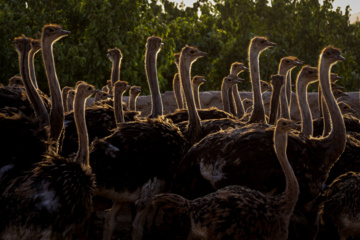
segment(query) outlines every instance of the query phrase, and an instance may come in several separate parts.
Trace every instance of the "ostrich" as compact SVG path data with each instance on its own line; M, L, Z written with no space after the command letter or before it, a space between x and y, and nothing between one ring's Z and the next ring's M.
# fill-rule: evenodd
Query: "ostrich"
M137 99L141 92L141 87L139 86L131 86L129 91L130 91L129 101L128 104L129 110L134 111L136 111L136 103Z
M297 76L296 83L296 85L297 99L300 111L302 124L301 129L301 133L305 135L308 138L313 135L313 123L311 113L308 102L307 92L307 88L309 84L316 82L318 79L318 69L314 67L306 66L304 66L299 72Z
M121 50L117 48L113 48L108 50L107 55L110 60L112 63L111 77L111 81L108 82L109 94L112 95L113 93L112 94L113 85L114 85L116 81L120 80L120 71L122 56Z
M65 114L66 113L69 111L68 106L68 99L69 91L73 89L72 87L66 86L62 89L62 98L64 110Z
M79 140L79 147L75 158L65 158L52 151L48 152L42 160L35 164L33 168L23 176L16 179L9 185L0 199L1 219L0 235L2 239L72 239L74 235L83 234L84 229L84 225L88 220L92 207L92 198L95 187L95 178L91 170L89 163L89 150L87 133L84 110L85 110L85 100L95 92L93 85L81 84L76 88L76 93L74 110Z
M114 100L114 106L115 120L117 124L126 122L125 121L125 117L124 116L122 100L124 92L128 90L130 87L127 82L118 80L120 81L115 82L114 85L113 89L114 88L113 92L115 93Z
M209 135L199 141L196 145L192 146L181 162L188 163L186 171L190 174L195 167L200 168L201 175L216 189L233 184L246 186L264 192L278 191L284 188L284 181L280 174L281 170L270 144L274 128L251 128L245 132L238 129L224 131ZM323 49L319 58L320 80L321 87L330 113L333 128L330 134L323 138L307 138L293 134L289 135L288 155L299 182L301 192L297 209L300 213L307 210L309 225L316 225L316 206L310 207L313 201L319 194L332 166L339 158L345 149L346 138L344 121L335 99L330 89L329 70L336 62L344 60L337 48L329 46ZM192 191L193 187L189 185L188 190L195 198L197 193ZM215 146L219 146L222 150L218 150ZM299 234L307 234L306 230ZM195 172L192 176L196 176Z
M110 98L114 97L107 92L102 90L100 90L95 94L94 101L95 103L100 102L104 100L108 100L106 99Z
M340 237L340 240L345 240L349 238L360 238L360 221L359 216L360 212L359 203L360 177L359 172L350 171L337 177L324 191L322 195L323 200L321 204L321 223L333 231L330 232L332 238L337 235Z
M230 112L231 113L234 115L236 115L239 119L243 116L245 112L244 107L242 102L241 97L238 90L238 85L234 85L232 88L232 92L233 93L229 94ZM238 76L240 73L246 70L248 70L248 68L244 66L244 64L240 62L235 62L231 64L230 71L230 75ZM235 102L235 107L234 105Z
M244 79L238 78L237 75L230 75L228 76L223 78L221 90L221 97L223 105L223 110L226 112L231 113L231 106L230 102L233 102L233 86L244 81Z
M299 66L303 65L303 61L302 63L298 58L292 56L288 56L281 59L280 62L278 69L278 74L283 75L284 75L285 79L286 79L285 86L282 91L281 94L280 116L284 118L290 119L289 105L290 101L291 93L291 86L290 77L287 77L291 74L291 70L297 66Z
M52 107L50 113L50 117L51 129L50 134L52 141L54 141L56 145L55 147L58 149L59 141L60 136L63 131L64 127L64 112L62 102L62 97L60 88L58 80L56 73L53 52L53 44L61 38L67 36L70 32L62 29L59 25L54 25L50 24L43 27L41 40L43 60L48 81L51 98Z
M189 200L179 195L167 193L157 195L152 199L148 227L150 231L146 234L153 239L159 239L159 235L164 235L164 229L159 230L152 232L151 229L157 223L166 219L171 219L169 215L176 213L175 218L181 216L190 224L189 228L181 231L185 238L192 239L287 239L289 222L299 195L299 186L296 177L292 168L288 161L286 153L287 143L287 132L300 126L294 122L286 119L278 119L273 138L274 143L273 147L284 174L285 176L286 188L281 194L273 196L268 195L256 190L240 186L234 185L225 187L207 195L193 200ZM177 233L178 228L175 230L171 228L171 234ZM159 217L155 216L158 212L163 214ZM156 236L151 236L154 232Z
M70 89L67 96L67 104L66 102L68 112L69 112L73 111L74 103L75 94L75 90L74 89Z
M8 83L9 81L8 86L15 87L22 87L24 86L22 80L21 76L17 75L14 76L10 78L9 77Z
M29 53L29 63L31 78L34 85L34 87L38 89L38 86L35 71L34 60L35 54L41 50L41 40L39 39L33 39L31 42L31 49Z
M195 100L196 107L197 109L201 109L201 108L200 93L199 95L200 89L199 91L200 86L206 82L206 80L204 76L199 76L197 75L192 78L192 83L193 93Z
M97 186L96 195L113 200L115 204L108 213L105 220L104 235L104 239L110 239L114 228L114 217L122 204L136 203L137 212L133 222L133 239L139 239L143 230L137 228L142 226L143 219L147 211L147 201L154 195L161 192L165 188L165 184L169 182L178 163L188 148L188 143L180 131L172 122L161 117L157 118L152 118L151 116L143 120L121 123L120 122L112 134L104 138L95 140L92 144L92 150L90 154L90 162L96 176ZM154 36L147 39L146 50L147 55L145 63L148 70L148 81L157 82L156 63L156 57L162 46L162 39L158 37ZM192 61L201 56L201 52L194 51Z
M180 80L179 69L179 63L180 53L176 53L174 54L175 60L174 62L177 68L178 72L176 73L175 74L173 80L173 88L175 99L179 110L180 109L184 109L185 107L185 103L184 101L182 88Z

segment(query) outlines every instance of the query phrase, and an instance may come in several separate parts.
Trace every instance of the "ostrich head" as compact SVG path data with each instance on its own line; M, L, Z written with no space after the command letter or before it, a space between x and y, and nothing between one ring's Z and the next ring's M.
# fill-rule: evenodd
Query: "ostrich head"
M253 37L250 42L250 45L249 52L251 48L254 52L255 52L259 53L269 48L269 47L273 47L277 45L276 43L270 42L266 37L262 37L256 36L258 37Z
M66 36L70 34L70 31L63 30L61 26L52 24L48 24L43 27L42 34L43 34L42 38L45 39L46 39L53 43Z
M193 77L192 81L193 85L198 86L199 86L205 83L206 81L205 77L203 76L201 76L197 75Z
M112 49L110 49L107 51L107 55L110 60L110 61L114 62L120 60L118 59L122 59L122 54L120 49L116 48Z
M235 62L231 64L230 73L230 74L234 75L238 75L240 73L245 70L248 70L247 66L246 68L245 65L243 63L239 62Z

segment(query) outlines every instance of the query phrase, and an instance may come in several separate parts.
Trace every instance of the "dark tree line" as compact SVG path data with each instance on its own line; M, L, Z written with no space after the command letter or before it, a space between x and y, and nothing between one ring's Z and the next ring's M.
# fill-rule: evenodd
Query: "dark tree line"
M316 66L321 49L328 45L333 45L342 49L347 61L335 66L332 70L342 77L340 83L348 91L358 90L360 51L360 23L349 24L349 7L343 12L332 7L333 0L324 0L322 4L315 0L272 0L270 7L267 0L215 0L211 3L206 0L199 0L190 7L185 8L167 0L121 0L84 0L80 1L68 0L63 1L45 0L0 0L0 45L0 82L6 84L10 77L19 73L18 58L13 45L13 38L23 34L33 38L40 38L42 26L47 23L55 23L61 25L72 33L54 45L54 50L57 73L62 87L67 85L72 86L79 80L85 80L101 88L110 77L111 64L106 55L108 49L116 47L120 48L123 54L120 79L142 87L142 94L149 94L144 67L145 44L147 37L154 35L162 37L164 45L158 56L158 76L162 92L172 90L172 81L176 68L173 54L180 51L186 44L196 46L202 51L206 51L208 55L193 65L192 73L206 76L207 81L200 90L220 90L222 78L228 74L231 63L235 61L247 63L247 52L250 39L254 36L266 36L278 46L262 54L260 59L261 79L269 81L270 75L277 72L278 64L281 58L290 55L295 56L312 66ZM41 52L35 58L37 76L40 88L47 91L47 83L42 62ZM240 86L240 90L251 90L248 82ZM244 72L241 76L249 80L248 74ZM294 69L293 77L295 79L298 69ZM313 90L318 88L313 86Z

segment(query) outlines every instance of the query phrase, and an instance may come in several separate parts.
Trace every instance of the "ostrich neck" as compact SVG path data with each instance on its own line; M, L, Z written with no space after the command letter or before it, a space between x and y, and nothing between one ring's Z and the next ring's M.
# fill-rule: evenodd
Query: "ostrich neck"
M136 111L136 101L138 96L133 94L132 93L129 99L129 106L130 110L135 111Z
M120 72L121 58L116 58L112 63L111 80L111 85L109 91L110 94L113 94L112 91L114 85L116 81L120 80Z
M73 110L74 102L74 97L69 94L68 93L67 102L67 109L69 112Z
M308 102L307 91L308 83L304 82L299 79L298 78L296 86L297 98L301 115L301 122L302 120L301 131L302 133L309 137L313 135L313 128L312 117ZM299 78L301 77L300 75Z
M223 82L221 90L221 95L223 106L223 110L228 113L230 113L230 108L229 101L230 103L229 97L230 99L229 92L230 89L228 89L224 86L224 82Z
M236 84L231 88L232 90L232 94L234 98L236 108L236 112L237 116L239 119L244 115L245 111L241 98L241 97L238 90L238 85Z
M187 62L186 59L181 59L180 62L180 80L182 84L187 105L189 119L188 126L188 132L191 133L191 137L190 142L192 145L199 138L201 129L201 123L200 118L196 109L193 93L191 87L190 73L191 71L191 62Z
M324 98L322 95L321 100L321 105L322 113L321 111L323 118L323 131L322 136L327 136L331 131L331 119L328 108L325 102L324 103Z
M194 98L197 109L201 109L201 104L199 95L199 91L200 85L195 85L193 88L193 90Z
M284 208L285 214L290 215L292 212L298 199L299 193L300 193L299 188L298 182L293 170L288 160L286 152L287 146L287 142L288 138L287 136L287 132L280 132L276 129L274 141L275 151L281 166L285 175L286 182L286 186L285 190L283 194L284 198Z
M265 122L265 111L261 92L260 85L260 81L259 62L259 58L260 52L252 50L251 48L249 56L250 61L249 66L250 64L250 74L252 87L253 95L253 109L250 120L249 121L250 123L259 122Z
M152 102L152 104L151 117L155 118L163 114L163 108L161 96L158 81L156 65L157 59L157 55L158 51L147 51L146 53L146 57L145 64L148 82L149 85Z
M320 117L322 117L322 110L323 112L322 106L323 108L322 104L323 104L322 100L322 96L320 84L319 82L318 91L318 104Z
M283 68L285 67L280 66L278 73L279 75L283 75L284 77L285 82L284 86L281 90L280 95L280 116L287 119L290 119L289 109L288 102L287 93L286 95L287 88L287 84L286 86L287 81L287 79L286 81L289 71L290 70Z
M122 98L124 93L123 91L119 93L115 93L114 100L114 109L116 124L123 123L125 122L123 109L122 102Z
M181 88L181 84L180 80L179 73L176 73L173 80L173 91L174 89L175 98L177 103L178 109L183 109L184 107L182 95Z
M85 164L83 165L89 166L89 142L87 128L85 118L85 102L86 98L83 97L78 95L77 93L75 97L74 108L74 116L78 137L78 151L75 160L78 163Z
M30 56L28 51L24 51L20 53L20 73L22 77L25 89L27 93L29 99L34 109L35 115L36 117L40 118L42 124L46 125L47 126L50 124L49 117L48 113L44 104L40 97L40 96L33 84L29 75L29 60Z
M271 95L270 106L270 111L269 124L270 124L274 125L277 118L278 108L279 106L280 94L283 84L281 83L276 82L274 83L273 84L273 90Z
M53 42L43 37L42 44L42 49L43 59L49 86L51 98L51 103L52 105L50 113L51 135L52 140L58 143L59 138L61 133L63 129L64 121L64 115L62 101L62 97L60 88L56 73L53 55L53 48L52 50Z
M29 57L29 59L30 63L29 63L31 78L32 82L35 88L39 88L38 87L35 71L34 60L35 54L40 50L34 51L35 50L30 50Z
M340 156L343 152L345 148L346 138L346 131L344 121L341 112L335 99L332 93L330 85L330 78L331 65L322 59L321 59L319 68L320 72L320 82L323 96L331 118L332 124L331 123L332 129L330 133L327 137L322 139L326 140L330 143L337 143L335 144L331 144L331 147L328 148L329 154L326 159L328 167L331 167L333 164ZM322 107L325 108L325 105Z
M288 108L290 108L291 104L291 94L292 90L291 92L292 87L291 82L291 73L292 69L291 69L287 72L286 81L286 95L288 104Z

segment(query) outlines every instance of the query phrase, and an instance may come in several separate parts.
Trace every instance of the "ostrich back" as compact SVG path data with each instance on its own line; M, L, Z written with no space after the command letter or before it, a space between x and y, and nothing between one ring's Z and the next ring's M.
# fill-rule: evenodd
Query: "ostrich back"
M66 159L56 155L47 155L43 160L35 165L35 167L24 176L16 179L6 190L5 194L0 198L1 218L1 230L4 237L7 234L14 234L12 231L20 238L25 237L26 232L31 232L33 239L40 239L44 233L51 232L50 239L66 239L69 235L84 232L83 225L88 219L90 215L92 207L92 198L95 187L95 178L90 168L76 163L71 159Z
M232 114L230 114L226 112L215 107L211 107L207 109L197 109L198 113L201 120L225 118L236 119L236 117ZM179 123L184 121L188 121L188 110L186 109L179 109L174 112L166 115L165 117L172 120L174 124L175 123Z
M160 119L150 119L120 124L116 130L109 136L102 139L95 140L91 145L90 162L97 179L97 183L100 188L114 188L116 192L125 190L134 191L141 186L154 177L165 180L171 177L175 168L188 147L187 142L184 138L179 129L168 120L164 120Z

